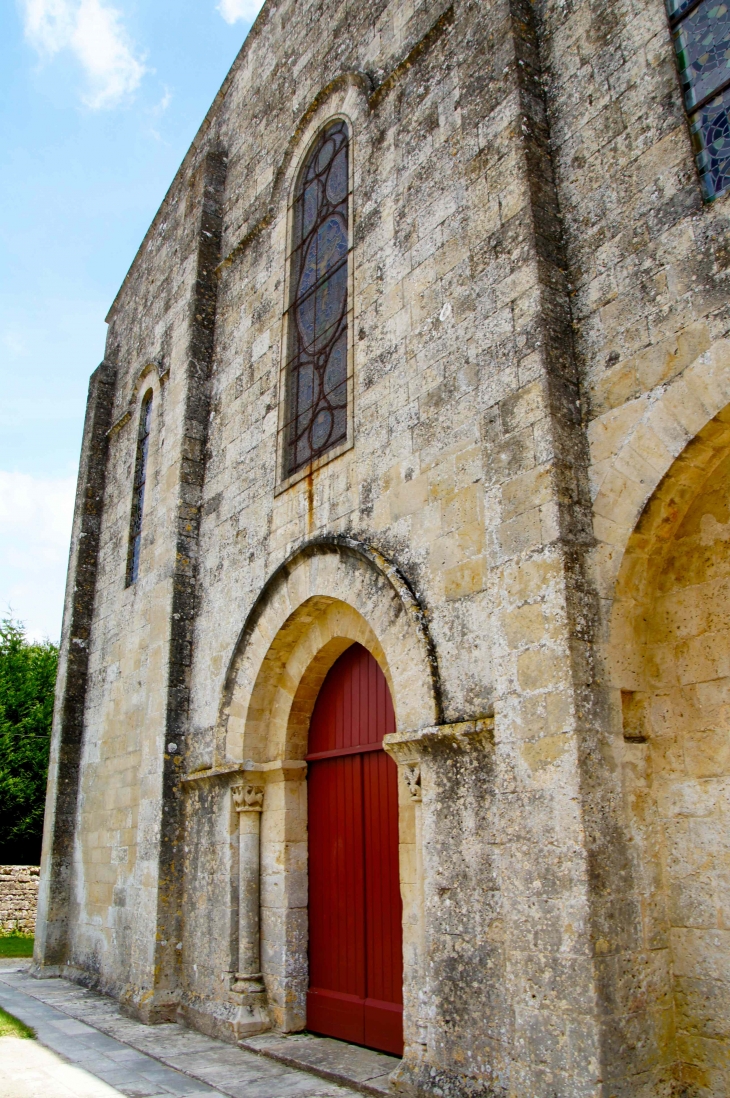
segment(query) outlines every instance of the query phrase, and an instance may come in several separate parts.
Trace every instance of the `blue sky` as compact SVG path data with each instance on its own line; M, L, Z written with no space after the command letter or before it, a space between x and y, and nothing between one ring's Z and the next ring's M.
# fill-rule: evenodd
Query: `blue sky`
M103 356L106 312L186 150L246 36L262 0L5 0L0 10L0 300L0 617L10 607L33 637L59 638L72 507L88 378Z

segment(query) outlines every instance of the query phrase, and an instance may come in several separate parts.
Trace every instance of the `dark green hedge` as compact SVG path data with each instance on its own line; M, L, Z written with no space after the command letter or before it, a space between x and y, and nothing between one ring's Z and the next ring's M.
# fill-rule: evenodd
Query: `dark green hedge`
M10 619L0 620L0 864L39 864L40 857L54 690L59 650L52 643L32 644L27 641L23 625Z

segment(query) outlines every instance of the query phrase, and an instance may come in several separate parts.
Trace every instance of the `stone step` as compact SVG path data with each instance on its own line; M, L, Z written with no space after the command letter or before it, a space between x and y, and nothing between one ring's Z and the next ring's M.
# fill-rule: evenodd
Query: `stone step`
M331 1038L305 1033L288 1035L267 1033L240 1040L239 1047L277 1061L287 1066L307 1071L328 1081L345 1085L362 1093L380 1098L391 1093L389 1082L390 1075L401 1062L397 1057Z

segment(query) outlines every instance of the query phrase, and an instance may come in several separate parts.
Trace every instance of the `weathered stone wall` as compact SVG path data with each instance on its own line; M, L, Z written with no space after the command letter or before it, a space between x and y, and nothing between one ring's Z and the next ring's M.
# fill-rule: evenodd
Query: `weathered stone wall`
M327 41L313 49L292 93L282 66L252 100L248 81L258 80L257 50L272 49L273 39L252 44L251 66L231 90L222 139L229 151L230 216L224 229L216 355L201 532L199 599L191 685L191 766L214 769L253 756L215 743L222 684L241 625L268 576L303 542L338 533L377 548L411 583L424 609L438 659L440 720L456 722L485 717L494 706L494 659L498 665L494 799L498 834L488 866L464 877L464 907L483 904L486 889L494 896L477 935L500 961L482 993L492 1013L466 1007L457 1040L448 1027L460 959L445 951L422 1029L408 1019L410 1084L424 1087L435 1070L443 1087L499 1087L512 1071L525 1088L591 1076L598 1056L592 997L592 953L576 767L574 655L565 629L575 613L571 557L588 538L587 489L579 481L582 454L568 306L550 173L544 112L533 88L536 70L534 27L523 29L516 5L456 5L439 34L425 34L442 13L435 6L391 7L359 14L339 43L338 71L353 74L332 85ZM354 446L311 476L277 494L277 415L288 230L288 198L302 153L325 119L342 112L351 120L353 138L354 248L353 254ZM280 911L264 917L280 924L269 986L304 975L287 969L305 928L296 928L285 894ZM579 982L588 989L578 1005L559 995L536 1000L527 989L540 972ZM203 928L221 917L215 894L194 888L186 898L186 922ZM211 940L206 964L190 953L190 995L220 972L228 954ZM255 145L247 141L244 120L258 94L272 137ZM392 699L403 732L431 723L423 713L407 720L410 698L397 688ZM423 858L423 898L437 922L435 860ZM569 1052L544 1049L531 1032L568 1031ZM475 814L464 806L477 845L489 843L488 814ZM381 91L371 92L358 73L390 71ZM548 697L550 726L543 746L535 716ZM309 16L286 26L295 56ZM504 909L503 943L491 946L488 927ZM428 38L407 67L396 66L421 39ZM534 128L526 148L522 128L525 109ZM302 119L297 128L278 123L286 111ZM191 814L191 837L210 825ZM225 878L224 847L216 847L216 867ZM531 921L538 907L544 930L537 938ZM491 994L502 970L505 995ZM492 1077L483 1067L488 1048L493 1054ZM463 794L454 782L452 816ZM241 711L256 703L242 691Z
M0 866L0 930L7 931L16 929L24 933L35 934L40 866L12 866Z
M685 657L666 640L685 611L679 590L656 593L654 650L667 655L650 692L635 647L645 508L662 479L696 436L686 467L697 468L708 424L730 402L725 199L702 206L662 0L455 0L381 0L362 6L334 0L283 0L265 5L157 215L111 311L107 357L90 408L70 574L44 858L44 935L36 956L39 971L61 964L119 996L150 1021L175 1014L230 1038L263 1024L300 1029L306 980L306 734L317 687L346 642L362 642L384 667L399 729L388 748L399 763L406 1056L395 1084L405 1093L664 1097L686 1083L703 1096L726 1084L712 1062L724 1022L714 1005L700 1026L688 971L668 977L669 940L698 942L706 930L726 959L720 900L712 927L665 917L661 938L649 928L679 880L666 870L674 823L643 828L635 784L656 820L686 781L705 783L697 737L722 746L728 728L722 705L688 726L670 667ZM352 431L349 446L293 484L280 484L277 443L292 190L303 155L322 125L337 115L351 126L351 305ZM261 784L261 985L237 979L243 927L241 843L233 792L243 777ZM139 404L152 390L153 418L139 581L124 587ZM659 730L631 737L642 693L679 698L667 742L682 739L682 765L653 785L630 752L663 758ZM687 894L695 905L722 877L719 845ZM683 685L699 694L713 678L700 669ZM695 649L708 630L696 615ZM722 663L729 641L713 636ZM717 454L730 444L717 427Z
M662 595L646 581L647 538L662 547L697 489L698 455L687 459L695 477L661 490L666 506L661 522L650 522L632 541L632 533L654 491L680 454L730 400L726 341L728 296L727 197L705 206L702 201L663 3L539 3L543 64L568 270L586 430L591 452L590 473L596 543L591 553L590 573L596 586L596 681L592 702L598 734L586 759L587 802L598 815L588 820L592 843L593 931L603 1025L604 1078L637 1092L665 1093L686 1085L694 1095L722 1092L727 1085L710 1042L725 1033L724 1011L712 995L702 1007L695 981L692 995L673 996L667 970L675 963L669 947L679 888L670 841L657 836L691 824L669 788L690 793L691 776L702 764L700 746L669 764L663 752L674 734L657 728L645 746L630 740L646 679L628 657L635 650L634 623L613 615L618 577L620 601L640 605L665 634L649 646L664 656L663 707L685 675L687 690L693 677L673 639ZM680 704L675 717L689 737L696 717ZM700 883L689 872L681 891L699 904ZM726 726L722 712L704 715L722 740ZM722 677L708 673L703 693L721 690ZM718 660L726 658L728 638L715 636ZM686 949L676 961L683 973L691 964ZM689 941L693 933L676 930L673 941ZM708 864L722 858L720 838ZM708 643L701 624L695 647ZM681 916L688 927L698 915L686 913ZM693 631L689 618L678 630ZM650 842L638 819L654 834Z

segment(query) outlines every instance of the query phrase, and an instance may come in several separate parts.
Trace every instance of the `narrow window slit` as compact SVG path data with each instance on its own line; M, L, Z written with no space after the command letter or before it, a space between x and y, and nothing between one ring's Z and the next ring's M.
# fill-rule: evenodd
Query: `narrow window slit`
M140 556L143 510L148 459L148 455L152 418L152 405L153 395L151 391L144 396L140 415L134 477L127 572L127 586L134 584L138 577Z

